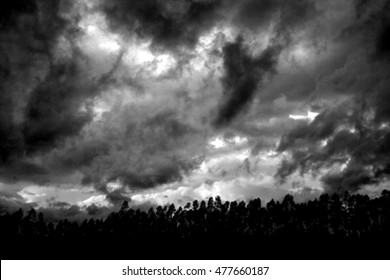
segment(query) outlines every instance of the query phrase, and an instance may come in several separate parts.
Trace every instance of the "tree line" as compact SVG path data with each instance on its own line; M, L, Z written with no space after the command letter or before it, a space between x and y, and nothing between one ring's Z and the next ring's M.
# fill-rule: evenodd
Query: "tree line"
M336 258L340 257L381 258L381 252L373 250L372 246L386 247L390 235L390 191L384 190L379 198L370 198L366 195L356 194L352 195L347 192L342 195L336 194L331 195L323 194L319 198L302 203L296 203L292 195L287 195L280 201L271 200L263 206L261 199L257 198L246 202L229 201L223 202L220 197L210 198L206 201L195 200L183 207L176 207L174 204L149 208L148 212L130 208L128 202L124 201L120 210L110 214L104 219L86 219L80 223L66 219L55 223L46 221L42 213L38 213L33 208L25 214L21 208L13 214L6 213L0 217L2 240L11 243L10 249L6 251L6 257L17 258L25 256L49 258L51 248L62 248L63 256L57 251L51 253L56 258L68 257L72 260L74 256L100 258L109 252L126 258L151 257L155 256L168 257L182 248L187 248L182 257L198 257L200 252L208 252L210 258L232 257L250 254L254 257L287 258ZM16 247L25 252L18 255ZM329 248L333 250L329 255Z

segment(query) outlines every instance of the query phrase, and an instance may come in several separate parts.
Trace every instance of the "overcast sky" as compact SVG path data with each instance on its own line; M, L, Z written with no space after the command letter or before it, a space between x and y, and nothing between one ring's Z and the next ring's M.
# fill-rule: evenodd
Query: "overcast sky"
M389 77L390 41L390 0L241 0L94 0L13 0L0 3L0 209L7 210L32 206L45 209L48 215L74 216L85 212L97 216L128 199L131 205L146 208L156 204L179 203L220 195L223 200L246 200L260 196L265 201L292 193L298 201L315 197L324 192L361 192L375 195L385 188L390 170L390 81Z

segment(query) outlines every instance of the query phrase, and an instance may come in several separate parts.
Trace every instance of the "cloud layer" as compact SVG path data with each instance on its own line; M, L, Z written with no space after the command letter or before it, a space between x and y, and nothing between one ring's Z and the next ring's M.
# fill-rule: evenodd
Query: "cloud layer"
M87 207L107 207L118 205L125 199L141 204L177 202L218 194L227 199L249 199L260 195L269 198L289 193L303 197L320 192L365 191L386 182L390 171L389 145L390 133L389 87L390 31L390 1L330 1L298 0L288 1L174 0L102 1L28 0L0 4L0 175L2 204L6 208L33 203L39 207L71 209L72 205L86 211ZM92 188L89 199L82 194L85 188ZM90 208L91 214L100 211Z

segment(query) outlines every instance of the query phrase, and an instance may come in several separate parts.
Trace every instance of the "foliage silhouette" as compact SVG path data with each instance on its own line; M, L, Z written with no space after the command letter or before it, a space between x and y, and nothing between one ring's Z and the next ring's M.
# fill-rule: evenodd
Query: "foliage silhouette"
M206 201L188 203L184 208L177 208L174 204L150 208L147 212L130 208L126 200L119 211L109 214L106 219L93 219L85 220L80 224L65 219L57 223L47 222L42 213L38 213L33 209L24 214L21 208L16 213L0 215L1 235L4 245L1 254L1 258L41 258L72 259L87 258L92 259L123 258L127 259L150 258L176 258L261 259L341 259L345 258L352 259L389 258L388 237L390 233L390 191L384 190L380 197L371 199L365 195L345 193L341 198L337 193L332 195L324 194L317 199L302 203L295 203L292 195L286 195L281 202L272 200L263 207L259 197L246 203L242 201L222 202L220 197L211 198Z

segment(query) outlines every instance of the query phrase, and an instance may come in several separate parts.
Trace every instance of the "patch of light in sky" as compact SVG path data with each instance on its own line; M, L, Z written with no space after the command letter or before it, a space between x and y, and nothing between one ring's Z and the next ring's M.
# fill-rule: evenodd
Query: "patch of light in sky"
M49 204L51 200L66 202L72 204L80 202L80 200L84 200L91 196L91 194L98 194L90 187L84 187L76 188L72 185L63 185L61 188L52 186L46 186L44 187L36 185L31 185L25 187L17 193L28 203L37 203L38 207L45 207L50 206ZM69 188L72 186L74 188Z
M100 48L108 51L109 52L115 52L121 48L119 47L121 47L117 41L108 41L109 40L99 43L98 47L100 47Z
M102 102L101 102L97 104L93 107L94 116L95 114L94 120L96 121L101 119L103 114L108 111L109 111L109 108Z
M233 41L234 39L232 29L228 27L215 27L209 32L200 37L194 51L195 53L194 58L190 60L191 69L197 71L204 71L206 70L205 66L210 66L210 52L215 49L220 49L225 41ZM221 60L217 61L214 61L215 65L213 66L217 67Z
M213 43L215 39L217 39L218 36L223 35L226 39L228 41L234 41L237 34L235 34L234 30L229 26L217 26L219 27L215 27L212 29L207 33L201 36L198 41L199 41L197 48L199 47L204 48L209 48L214 46Z
M46 193L34 193L32 188L30 192L28 189L29 188L27 188L18 192L19 195L24 199L25 199L26 203L31 203L36 202L43 198L44 197L48 196L47 195Z
M209 167L207 163L207 161L203 161L199 167L198 169L198 173L207 173Z
M172 56L166 54L155 56L156 66L153 72L156 76L158 76L165 73L166 72L175 67L176 63L176 61Z
M212 148L217 149L223 148L229 145L240 145L245 143L249 140L245 137L236 136L230 139L225 139L221 136L216 136L218 137L212 138L209 142L209 144Z
M226 142L224 141L222 137L217 137L208 142L212 147L217 149L222 148L226 146Z
M291 114L290 113L289 118L296 120L309 120L310 122L314 120L319 114L320 113L309 111L308 110L307 115L295 115Z
M270 157L272 157L278 155L278 153L276 151L272 150L271 150L267 152L267 156Z
M307 47L304 44L300 43L293 49L291 53L293 60L301 64L305 63L309 61L311 57L311 50Z
M335 131L337 133L341 131L347 131L353 134L357 132L357 129L354 127L347 124L342 124L338 126Z
M308 55L307 49L301 45L298 45L293 52L293 54L296 58L300 58L303 59L307 57Z
M97 48L104 51L109 52L107 53L117 52L121 47L119 36L115 34L108 31L103 19L97 16L93 16L95 17L90 17L80 24L80 27L84 30L87 37L84 43L87 44L87 47L92 49Z
M94 34L99 32L99 30L97 26L95 25L89 25L85 27L86 30L88 34Z
M250 157L250 153L249 149L241 149L239 150L226 151L223 154L211 155L201 163L200 167L194 172L198 174L203 174L208 173L211 169L212 171L218 169L219 169L223 166L232 166L241 165L244 160Z
M248 139L244 137L236 136L231 140L229 142L236 144L241 144L246 143Z
M174 203L183 206L188 202L192 202L194 199L207 201L208 197L213 197L220 196L222 200L234 201L235 200L245 200L249 198L260 197L264 201L268 201L272 198L277 198L285 195L286 191L278 188L267 188L266 186L272 185L273 181L273 177L271 176L264 177L261 179L254 177L248 177L238 176L233 179L225 180L218 180L211 183L201 183L189 186L181 186L175 189L165 189L161 188L152 190L146 192L133 195L131 198L133 205L141 205L146 202L151 202L159 205L163 205L169 203Z
M108 207L112 205L106 200L106 195L94 195L96 196L92 196L85 200L78 203L77 204L78 206L83 207L87 207L93 204L102 208L103 206Z
M168 54L161 54L153 53L150 49L150 42L139 43L137 42L129 46L125 55L123 59L123 62L130 67L138 67L142 66L142 69L153 76L159 76L166 73L177 65L176 59L172 56Z
M308 111L308 119L309 117L310 121L313 121L319 114L320 113Z
M389 128L389 124L387 123L382 123L379 128L379 129L383 130L384 129L388 129Z
M198 41L198 45L196 46L196 50L200 52L204 49L206 48L210 48L211 47L213 42L221 31L216 28L213 28L210 32L200 37Z
M140 65L151 62L153 61L155 57L152 53L148 48L149 44L141 43L142 44L135 45L135 44L129 47L128 50L127 54L125 55L124 60L127 62L132 62L136 64Z
M269 150L267 151L263 151L258 154L258 158L261 160L266 161L269 163L271 163L277 165L281 158L286 155L285 152L281 153L276 152L278 151L273 150Z
M107 183L107 188L109 192L111 192L122 188L122 184L121 186L120 182L116 181L118 182L111 182Z
M347 161L345 163L341 164L340 169L341 171L345 170L345 169L350 161L351 159L351 157L348 157Z
M239 152L236 156L237 159L240 160L244 160L248 158L250 154L248 149L246 149L244 150Z

